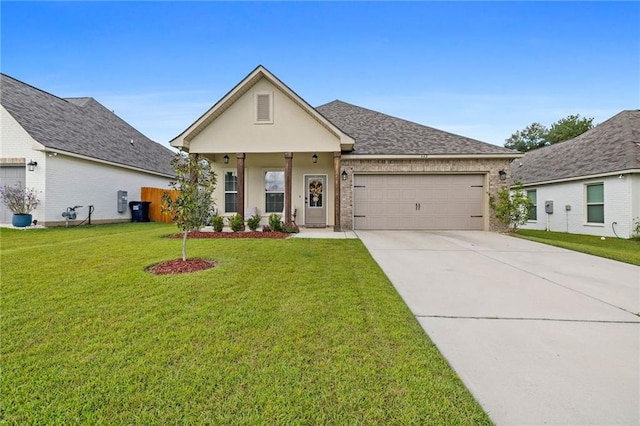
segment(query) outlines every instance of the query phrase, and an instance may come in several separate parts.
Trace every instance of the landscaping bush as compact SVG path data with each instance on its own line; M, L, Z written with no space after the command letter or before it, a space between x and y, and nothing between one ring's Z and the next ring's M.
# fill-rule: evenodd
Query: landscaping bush
M261 215L255 214L249 218L247 222L248 227L251 231L255 231L259 227L261 219Z
M269 217L269 227L271 231L276 232L283 232L283 225L281 220L281 216L275 213L272 213Z
M238 213L236 213L236 214L226 219L228 220L229 226L233 232L237 232L244 231L245 229L244 218L242 214Z
M295 223L291 222L289 223L284 225L283 230L283 232L290 233L300 233L299 228Z
M634 219L634 222L632 230L632 238L640 240L640 217L638 217Z
M211 220L212 227L215 232L222 232L224 225L224 218L216 213Z

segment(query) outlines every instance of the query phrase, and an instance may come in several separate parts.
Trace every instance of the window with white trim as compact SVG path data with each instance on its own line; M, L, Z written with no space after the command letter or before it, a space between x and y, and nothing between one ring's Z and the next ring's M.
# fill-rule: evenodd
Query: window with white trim
M255 124L269 124L273 123L273 98L272 93L257 93L255 96Z
M527 196L529 199L533 204L531 208L529 209L529 213L528 220L531 221L536 221L537 219L537 190L527 190L526 192Z
M264 175L265 199L265 213L282 213L284 209L284 194L285 180L284 171L266 171Z
M224 171L224 198L225 212L228 213L237 212L237 171Z
M587 223L591 223L604 224L604 183L598 183L596 184L586 184L586 201Z

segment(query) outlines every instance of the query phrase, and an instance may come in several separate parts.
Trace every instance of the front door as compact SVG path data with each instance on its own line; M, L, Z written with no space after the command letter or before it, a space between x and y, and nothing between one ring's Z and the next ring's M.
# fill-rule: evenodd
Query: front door
M326 176L311 175L305 177L305 226L310 227L326 227Z

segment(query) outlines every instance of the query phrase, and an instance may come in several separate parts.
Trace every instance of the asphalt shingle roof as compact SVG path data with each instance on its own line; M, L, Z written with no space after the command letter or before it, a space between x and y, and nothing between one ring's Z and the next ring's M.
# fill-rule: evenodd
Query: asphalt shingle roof
M13 117L36 141L49 148L172 176L174 175L170 162L174 154L171 150L151 140L92 98L75 98L63 99L38 89L6 75L0 73L0 103Z
M523 158L515 160L511 166L512 181L520 181L524 184L552 181L629 170L640 170L640 110L625 110L579 136L569 140L527 152Z
M315 108L326 118L343 131L355 139L354 151L349 154L378 155L448 155L517 154L517 152L509 149L454 134L357 106L337 100Z

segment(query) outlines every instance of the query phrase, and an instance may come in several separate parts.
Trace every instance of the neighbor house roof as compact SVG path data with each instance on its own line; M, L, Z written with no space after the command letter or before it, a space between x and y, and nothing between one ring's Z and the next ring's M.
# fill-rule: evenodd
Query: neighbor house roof
M517 157L522 155L515 151L430 127L336 100L315 108L319 112L343 131L355 139L354 151L348 154L359 155L501 155Z
M170 176L174 175L170 162L174 154L171 150L151 140L92 98L75 98L63 99L38 89L6 75L0 73L0 96L1 104L31 137L47 149L78 155Z
M523 158L514 161L511 166L512 181L520 181L524 184L538 183L628 171L640 171L640 110L625 110L579 136L569 140L527 152Z

